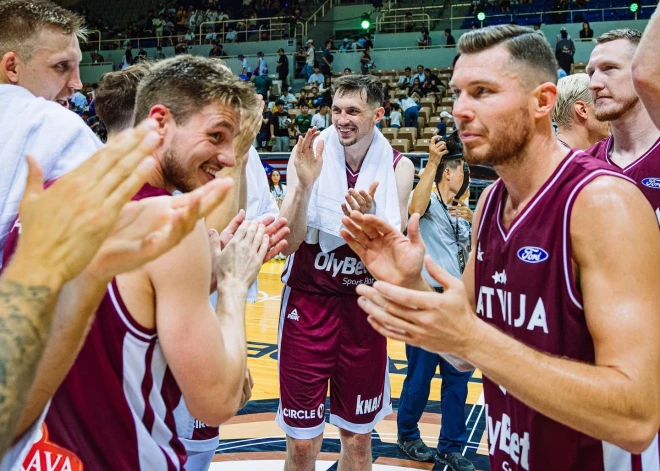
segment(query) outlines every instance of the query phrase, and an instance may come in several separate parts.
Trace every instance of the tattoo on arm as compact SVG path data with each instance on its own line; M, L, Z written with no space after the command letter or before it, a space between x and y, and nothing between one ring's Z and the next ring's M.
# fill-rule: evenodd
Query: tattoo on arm
M37 366L42 355L48 330L50 325L54 294L53 290L46 286L33 286L7 279L0 278L0 458L13 441L15 428L21 414L25 399L34 378Z

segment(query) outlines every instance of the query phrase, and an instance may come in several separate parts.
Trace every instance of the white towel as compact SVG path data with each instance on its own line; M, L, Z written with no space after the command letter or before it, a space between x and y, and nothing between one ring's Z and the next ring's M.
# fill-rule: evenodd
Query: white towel
M346 201L345 196L348 192L348 183L346 177L346 164L343 146L339 143L338 133L333 125L322 132L313 145L314 150L320 138L325 142L323 154L323 166L319 177L315 183L311 194L307 218L308 230L306 242L315 242L314 229L318 230L318 240L322 251L326 253L334 250L345 243L339 232L343 226L341 220L344 215L340 205ZM377 216L382 217L398 230L402 224L393 161L393 151L391 145L378 129L374 127L374 135L368 151L362 164L355 188L358 191L363 190L368 191L370 185L375 181L380 182L374 197Z
M35 96L26 89L16 85L0 84L0 176L0 253L17 215L19 204L24 192L28 170L24 155L29 153L36 158L43 170L44 181L56 179L74 169L103 145L80 117L56 103Z

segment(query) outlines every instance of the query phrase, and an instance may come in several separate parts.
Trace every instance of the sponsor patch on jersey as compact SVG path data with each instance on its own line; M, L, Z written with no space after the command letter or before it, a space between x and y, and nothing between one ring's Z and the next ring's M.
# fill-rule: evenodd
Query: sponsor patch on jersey
M660 189L660 177L646 177L648 178L644 178L641 182L644 186L655 189Z
M549 253L542 249L542 248L530 246L526 246L518 250L517 255L520 260L527 263L541 263L549 258Z

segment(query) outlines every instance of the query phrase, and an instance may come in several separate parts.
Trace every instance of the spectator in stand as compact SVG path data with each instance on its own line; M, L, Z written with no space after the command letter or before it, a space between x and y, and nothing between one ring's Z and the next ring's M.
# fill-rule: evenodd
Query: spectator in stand
M70 109L80 116L83 112L88 105L87 98L80 91L76 91L72 97L70 101L71 104Z
M560 30L559 34L556 35L556 41L557 43L561 40L563 39L562 34L562 32L566 32L566 39L568 39L572 40L571 36L567 32L566 28L564 27L563 26Z
M581 40L589 40L593 39L594 33L590 26L590 24L587 20L582 23L582 28L579 33L579 36Z
M561 39L557 44L555 54L557 61L561 67L566 73L570 75L575 51L575 46L572 40L568 38L568 33L564 28L560 31Z
M311 127L312 117L309 113L309 108L305 103L301 107L301 114L297 115L295 119L293 124L294 130L294 136L296 139L300 136L304 136L308 129Z
M360 63L361 71L363 75L369 74L374 65L370 56L370 48L366 46L360 58Z
M349 68L345 68L343 72L344 77L346 75L350 75L352 74L352 70Z
M269 184L271 192L277 203L278 207L281 207L282 202L286 193L286 185L281 183L281 178L280 174L277 170L273 170L269 176Z
M287 81L289 73L289 62L288 58L285 53L283 48L281 48L277 51L279 55L278 63L276 69L278 74L278 78L282 83L282 88L288 85Z
M259 51L257 54L257 61L255 69L255 74L262 75L268 75L268 67L263 52Z
M342 44L339 49L340 52L348 52L352 51L352 47L350 43L348 38L344 38Z
M557 76L558 80L568 76L567 72L563 69L561 65L558 65L557 74Z
M192 29L190 28L188 28L185 36L184 37L185 41L189 44L193 42L195 39L195 34L194 34Z
M160 45L161 38L163 35L163 31L166 23L164 15L160 15L159 17L154 19L153 22L153 26L155 35L157 39L157 44Z
M100 54L98 50L94 50L91 54L91 59L94 64L101 64L104 62L104 58L103 55Z
M411 12L407 12L405 16L404 23L404 31L407 32L413 32L415 28L415 24Z
M332 123L329 113L330 106L326 103L321 103L320 107L319 112L312 117L311 126L316 128L320 131L322 131L330 126Z
M205 43L207 44L211 44L215 42L217 38L217 34L210 25L206 28Z
M188 13L181 4L176 13L176 26L177 32L185 31L188 20Z
M399 104L404 112L404 122L406 127L413 127L417 128L419 115L419 110L420 106L414 99L410 97L406 97L399 100Z
M272 113L270 123L270 134L274 142L272 149L273 152L290 152L289 137L289 129L291 122L289 115L284 109L284 103L281 99L276 101L276 110Z
M306 59L305 65L302 71L302 75L308 80L314 71L315 65L315 52L313 43L313 39L308 39L307 44L307 48L305 53ZM322 79L321 81L318 83L322 83Z
M256 93L261 95L266 102L271 93L272 87L272 79L266 74L261 75L254 74L251 79L255 87Z
M541 28L541 23L537 23L533 24L533 29L536 33L540 34L545 37L545 33L544 32Z
M293 108L293 107L297 101L297 99L293 93L291 93L291 92L287 86L283 86L282 89L282 94L279 99L283 102L285 108L288 109Z
M420 64L420 65L417 66L416 72L412 77L413 83L415 78L419 79L420 83L423 83L426 77L424 73L424 66Z
M325 76L324 81L320 86L318 91L322 94L329 90L330 94L334 96L334 87L332 84L332 80L330 76Z
M262 120L260 130L257 137L257 145L256 147L260 150L265 150L271 138L270 133L270 122L272 114L268 107L268 103L264 99L264 106L262 116Z
M137 54L135 59L135 63L140 63L145 61L148 59L148 55L146 51L142 45L139 45L139 50Z
M392 109L389 115L389 127L397 128L397 129L401 128L401 119L402 121L401 106L397 103L392 103Z
M415 77L411 86L408 90L408 96L412 98L417 101L421 98L425 96L426 92L418 77Z
M129 42L126 49L123 59L122 64L122 69L124 69L130 67L134 62L133 63L132 48L132 44Z
M365 49L370 48L368 49L373 49L374 46L370 36L371 35L367 33L364 37L364 41L362 45L363 48Z
M363 48L362 44L359 40L358 36L355 36L354 39L353 43L351 45L351 49L356 52L362 50Z
M324 82L325 78L323 74L320 72L320 68L316 65L313 69L313 74L310 75L308 80L307 83L316 83L320 84Z
M219 44L216 42L212 42L212 47L209 52L209 57L221 57L223 53L222 49L221 49Z
M227 42L235 42L236 40L237 34L230 25L228 28L228 32L226 33L225 40Z
M241 70L239 74L239 76L243 75L247 79L249 79L252 74L252 71L248 63L247 58L242 54L238 54L238 59L241 63Z
M456 41L452 34L451 33L451 29L447 29L449 28L445 29L446 43L446 45L450 46L454 46L456 45Z
M398 83L397 81L397 86L399 89L406 90L408 89L412 82L411 69L410 67L406 67L404 70L404 75L399 76Z
M323 75L327 77L332 75L332 64L334 59L331 50L333 47L333 43L331 40L327 40L324 45L324 48L322 53L321 62L321 71Z
M433 133L434 136L438 136L445 137L447 134L447 128L446 119L452 119L452 115L446 111L442 111L440 114L440 120L438 123L436 128Z
M423 49L427 48L432 45L432 41L427 29L425 28L424 28L421 33L421 37L418 41L419 48Z
M162 48L161 46L157 46L155 56L154 54L154 59L157 60L161 60L165 59L165 56L163 52L162 53Z

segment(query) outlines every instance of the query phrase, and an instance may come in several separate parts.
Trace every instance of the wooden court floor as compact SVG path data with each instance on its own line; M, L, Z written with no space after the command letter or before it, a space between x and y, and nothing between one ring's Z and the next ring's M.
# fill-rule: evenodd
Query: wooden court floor
M255 303L248 303L246 314L248 349L248 362L255 383L251 400L239 414L220 428L220 441L211 470L282 470L285 447L284 434L275 422L279 393L277 366L277 337L281 291L283 286L279 279L285 262L273 260L264 265L259 275L259 300ZM389 471L408 469L443 470L442 466L411 461L396 447L396 409L407 367L404 343L390 340L388 346L390 377L394 413L378 424L372 438L374 470ZM464 451L465 456L473 462L477 470L488 471L488 467L482 385L480 371L475 371L469 384L466 411L468 434L468 443ZM437 444L441 420L440 407L440 377L438 373L432 382L430 399L420 423L421 436L432 450ZM316 470L336 469L339 449L338 430L333 426L326 423L323 446Z

